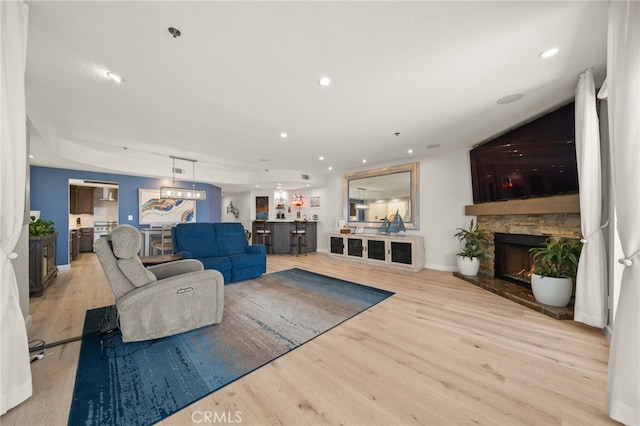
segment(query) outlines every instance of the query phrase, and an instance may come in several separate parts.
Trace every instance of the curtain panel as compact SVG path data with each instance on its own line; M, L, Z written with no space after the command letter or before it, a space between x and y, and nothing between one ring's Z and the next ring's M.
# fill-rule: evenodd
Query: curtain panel
M0 2L0 43L2 47L0 61L0 128L0 191L2 198L0 228L0 410L0 415L32 396L32 387L28 345L25 322L19 304L19 297L16 277L11 260L17 256L13 251L18 241L24 218L26 170L26 139L25 72L28 9L22 1Z
M618 306L614 320L609 360L607 394L610 417L627 425L640 425L640 188L640 64L640 1L610 1L609 6L607 75L610 138L617 228L624 256L619 262L625 266L622 276Z
M583 245L576 278L574 320L599 328L606 326L608 317L607 306L607 279L606 256L604 236L601 226L602 210L602 179L600 148L599 123L596 108L595 87L591 68L580 75L576 89L575 115L576 145L580 193L580 204L582 239Z

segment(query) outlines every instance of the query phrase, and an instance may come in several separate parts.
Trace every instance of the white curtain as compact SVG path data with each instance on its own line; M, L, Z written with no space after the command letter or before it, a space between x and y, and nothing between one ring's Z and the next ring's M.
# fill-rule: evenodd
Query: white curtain
M599 328L606 326L608 317L607 306L607 278L605 244L601 223L602 196L601 187L601 166L599 125L596 107L595 87L591 68L580 75L576 89L575 115L576 147L580 193L581 228L583 237L583 244L576 280L574 320Z
M0 43L1 49L0 64L0 128L0 192L2 199L0 210L0 344L0 415L31 396L32 392L31 374L26 329L23 315L20 308L16 276L10 259L15 258L16 254L12 252L19 238L24 218L26 169L26 146L25 71L28 7L21 1L1 2L0 3Z
M610 1L609 8L607 73L610 139L617 227L624 255L620 261L625 267L623 272L618 305L613 327L609 363L607 395L610 417L627 425L640 425L640 206L640 1Z

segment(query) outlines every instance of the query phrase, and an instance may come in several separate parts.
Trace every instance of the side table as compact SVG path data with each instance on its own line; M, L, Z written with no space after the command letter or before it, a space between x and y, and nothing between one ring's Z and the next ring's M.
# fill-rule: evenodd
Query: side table
M140 259L144 266L149 266L161 264L176 261L182 259L182 255L178 254L171 254L167 255L160 255L144 256L140 256Z

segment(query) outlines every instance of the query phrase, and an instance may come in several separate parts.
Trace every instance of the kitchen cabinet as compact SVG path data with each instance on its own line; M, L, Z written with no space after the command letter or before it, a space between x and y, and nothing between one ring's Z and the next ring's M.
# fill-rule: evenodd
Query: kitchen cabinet
M79 231L76 229L71 229L69 237L69 257L71 261L77 259L79 251L80 235Z
M45 236L33 237L29 237L29 294L35 296L41 296L44 289L57 275L58 272L56 259L57 241L57 233Z
M424 268L424 238L421 236L399 235L359 234L329 234L330 258L343 258L392 268L417 272Z
M70 185L70 214L94 214L94 187Z
M86 227L84 228L80 228L80 237L79 252L83 253L84 252L93 252L94 236L94 229Z

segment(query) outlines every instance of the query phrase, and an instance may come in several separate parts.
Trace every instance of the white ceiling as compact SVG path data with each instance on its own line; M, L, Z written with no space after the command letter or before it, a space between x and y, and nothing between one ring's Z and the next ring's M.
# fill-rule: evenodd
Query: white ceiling
M608 2L220 2L28 1L30 9L26 83L27 109L32 134L32 164L171 178L171 155L199 160L195 167L196 180L220 185L226 193L284 184L285 190L323 183L327 174L363 168L392 162L410 162L423 156L473 145L572 99L578 75L591 66L599 85L605 77ZM495 100L519 92L525 98L503 106ZM560 49L559 55L541 60L537 54L553 46ZM108 70L122 75L126 81L118 85L105 77ZM192 163L180 161L175 166L188 169L182 180L192 179ZM316 81L327 74L334 84L322 88ZM167 28L178 27L183 36L173 39Z

